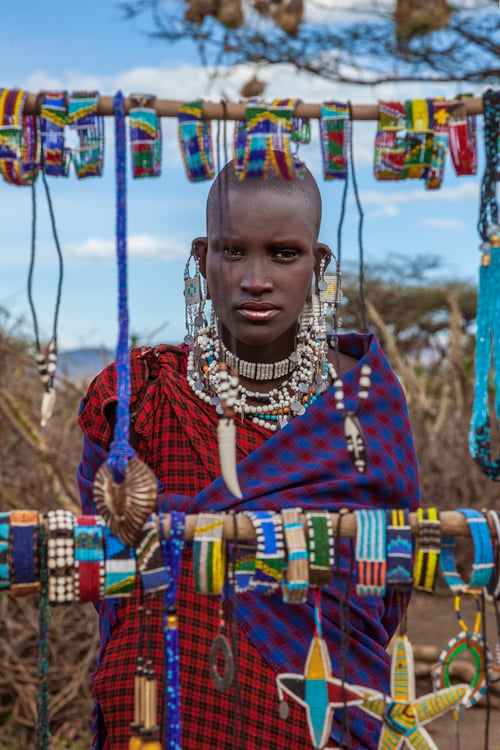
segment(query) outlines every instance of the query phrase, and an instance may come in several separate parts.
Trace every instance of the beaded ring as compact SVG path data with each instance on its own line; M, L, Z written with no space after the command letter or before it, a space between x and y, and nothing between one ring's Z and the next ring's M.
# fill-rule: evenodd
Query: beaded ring
M103 117L98 115L98 92L82 92L72 92L68 104L68 125L77 131L80 147L72 149L72 158L77 177L81 179L93 176L101 176L103 169L104 143L104 128Z
M255 560L255 569L249 583L249 589L255 593L262 594L270 594L279 587L282 577L285 561L283 531L280 514L268 511L246 511L245 515L249 517L255 530L257 542L257 548Z
M12 511L10 515L10 540L11 562L11 591L14 596L20 596L40 592L38 552L38 535L39 515L37 511Z
M348 104L331 101L323 103L321 107L321 115L319 123L320 129L320 138L323 168L323 176L325 180L342 179L347 179L348 173L348 151L351 132L350 109Z
M64 130L67 123L66 104L66 92L44 92L40 112L39 121L42 155L42 163L45 174L52 176L68 176L71 159L71 149L65 146Z
M446 582L452 591L459 593L465 591L470 592L476 589L481 589L487 586L493 571L493 551L489 527L486 519L480 512L473 509L459 509L458 512L466 517L472 537L474 549L474 561L472 567L472 575L469 583L465 583L460 577L456 569L454 550L455 546L455 537L443 537L440 558L440 565Z
M310 511L305 514L307 522L308 535L307 539L309 559L309 574L311 587L321 587L331 585L334 561L334 552L333 529L330 514L329 512L315 511Z
M103 596L105 598L128 597L132 595L136 572L136 561L134 552L134 548L124 544L118 537L114 536L109 528L103 525L104 539L105 561L105 576Z
M283 600L287 603L295 604L306 602L309 584L308 556L306 539L302 522L300 517L302 512L300 508L289 508L281 511L281 516L283 524L284 538L287 551L287 562L284 571L284 581L282 585Z
M48 511L46 515L47 525L47 557L49 602L53 605L62 605L74 601L74 569L75 565L74 518L70 511L59 509L54 511Z
M182 156L188 179L192 182L197 182L214 178L215 172L210 121L202 120L202 99L182 105L179 109L178 116L178 137Z
M0 170L5 180L10 183L24 186L33 184L37 176L39 168L39 154L38 131L35 117L31 115L22 115L27 94L25 91L14 89L0 89Z
M105 583L104 545L103 520L97 516L78 516L74 527L75 555L74 587L75 599L81 603L98 601L103 599Z
M441 549L441 537L439 511L435 508L417 508L418 530L418 534L416 543L415 556L414 579L416 588L430 592L434 590L436 579L439 557Z
M156 96L144 94L129 94L135 105L129 112L129 132L131 151L132 172L135 179L160 176L161 170L161 150L162 144L160 119L153 106Z
M199 513L193 539L194 577L195 590L197 594L214 595L221 595L225 577L225 563L226 547L222 537L223 533L223 519L219 515L207 513Z
M384 596L386 589L386 530L385 511L380 509L376 510L358 509L354 511L357 525L355 552L355 558L358 569L358 581L356 585L356 591L358 595Z
M10 547L9 543L10 535L10 512L1 512L0 515L0 590L5 589L10 589L11 583L9 565L9 557Z
M395 509L386 511L386 585L408 590L413 582L413 555L411 530L408 511L404 510Z

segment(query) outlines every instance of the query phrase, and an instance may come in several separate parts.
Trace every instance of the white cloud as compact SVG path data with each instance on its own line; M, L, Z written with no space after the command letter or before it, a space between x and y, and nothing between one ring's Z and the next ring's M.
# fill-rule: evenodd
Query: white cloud
M460 230L466 228L466 224L462 220L453 218L437 217L425 217L420 223L420 225L429 227L434 228L448 230L452 229Z
M185 258L186 254L185 245L160 239L151 235L129 235L127 242L127 249L129 257L139 259L154 259L166 261L173 261ZM75 257L106 260L115 258L116 246L115 240L95 237L91 237L80 243L75 243L68 245L68 252Z

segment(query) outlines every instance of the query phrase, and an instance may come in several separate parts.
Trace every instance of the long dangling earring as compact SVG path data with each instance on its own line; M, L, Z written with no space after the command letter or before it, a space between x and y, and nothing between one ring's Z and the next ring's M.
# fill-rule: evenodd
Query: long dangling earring
M204 311L207 294L206 281L201 277L199 259L196 252L196 245L193 245L185 267L184 278L185 313L186 335L183 340L189 347L193 346L200 329L207 327L207 321ZM191 270L190 268L192 259L195 265L194 273L191 277Z
M342 295L340 265L338 259L332 255L335 265L335 274L325 277L326 263L326 257L321 258L318 284L319 296L323 308L322 312L325 316L330 313L331 326L336 337L338 327L343 324L338 312Z

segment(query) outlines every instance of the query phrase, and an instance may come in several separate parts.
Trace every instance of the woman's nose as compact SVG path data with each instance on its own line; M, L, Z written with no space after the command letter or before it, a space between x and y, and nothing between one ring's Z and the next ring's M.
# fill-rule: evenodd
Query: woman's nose
M269 273L269 269L266 263L260 260L248 260L245 265L241 279L240 286L242 290L255 294L259 294L265 291L272 291L273 287L273 281Z

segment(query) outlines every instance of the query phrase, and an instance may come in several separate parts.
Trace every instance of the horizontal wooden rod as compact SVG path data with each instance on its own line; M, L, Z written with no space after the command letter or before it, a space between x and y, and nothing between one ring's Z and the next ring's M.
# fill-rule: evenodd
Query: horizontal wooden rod
M202 116L204 120L245 120L245 103L226 102L226 115L222 102L203 101ZM162 117L177 117L179 109L186 102L175 100L156 98L151 106ZM351 104L352 120L368 121L378 119L378 104ZM315 103L299 102L294 109L294 116L311 119L319 119L321 115L321 103ZM465 97L461 99L448 100L449 104L465 103L467 114L480 114L484 111L482 98L476 97ZM43 94L28 93L24 108L24 114L39 114ZM98 96L98 114L105 116L113 116L113 96ZM125 112L127 115L131 108L137 105L133 99L125 97Z
M465 537L470 536L470 528L465 516L457 511L444 511L440 513L441 531L441 537ZM235 514L238 539L241 543L255 540L255 534L253 526L249 518L242 513ZM340 521L340 536L347 538L355 538L357 527L355 513L344 513ZM220 513L224 520L223 537L229 540L234 539L235 521L231 514ZM185 540L193 539L198 516L194 515L186 515L185 532ZM418 535L418 524L417 513L410 513L410 524L413 537ZM330 513L332 524L335 534L338 527L338 513ZM170 533L170 516L166 514L164 520L165 535L168 537ZM496 539L496 528L492 520L487 518L492 537ZM302 521L306 526L306 519Z

